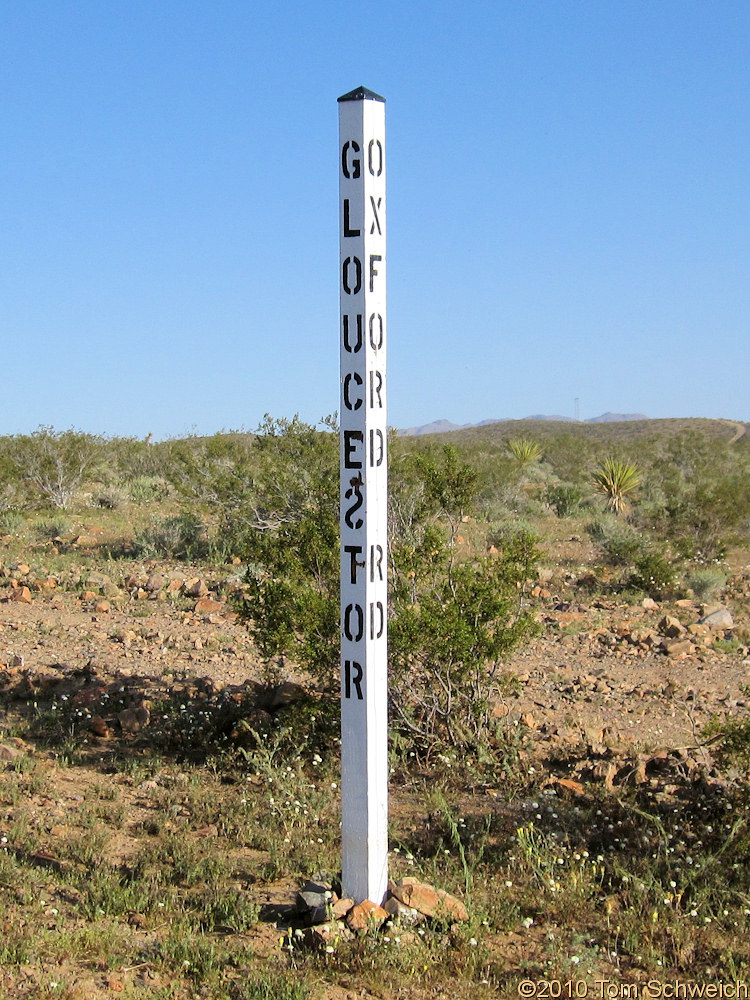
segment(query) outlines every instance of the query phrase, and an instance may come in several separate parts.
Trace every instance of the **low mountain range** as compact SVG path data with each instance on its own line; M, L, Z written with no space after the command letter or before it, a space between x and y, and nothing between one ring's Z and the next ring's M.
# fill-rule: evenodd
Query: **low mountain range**
M445 419L436 420L428 424L400 430L398 435L405 436L416 436L449 432L474 427L479 427L501 422L506 422L507 418L494 418L483 420L477 423L457 424ZM592 424L641 420L649 419L643 414L627 414L608 412L583 421L577 421L569 416L555 415L531 415L523 419L530 420L555 421Z

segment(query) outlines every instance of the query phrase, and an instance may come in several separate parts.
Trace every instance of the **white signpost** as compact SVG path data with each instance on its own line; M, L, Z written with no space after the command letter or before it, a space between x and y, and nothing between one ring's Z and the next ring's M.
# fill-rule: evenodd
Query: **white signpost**
M339 98L340 282L341 573L342 868L343 895L382 903L387 890L388 755L387 748L387 519L385 109L385 99L362 87Z

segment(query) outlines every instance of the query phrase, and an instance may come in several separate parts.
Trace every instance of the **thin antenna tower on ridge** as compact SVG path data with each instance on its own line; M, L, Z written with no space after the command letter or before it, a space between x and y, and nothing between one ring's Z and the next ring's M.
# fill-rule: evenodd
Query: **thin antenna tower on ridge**
M580 414L579 399L577 396L574 401L574 419L579 422L580 419Z

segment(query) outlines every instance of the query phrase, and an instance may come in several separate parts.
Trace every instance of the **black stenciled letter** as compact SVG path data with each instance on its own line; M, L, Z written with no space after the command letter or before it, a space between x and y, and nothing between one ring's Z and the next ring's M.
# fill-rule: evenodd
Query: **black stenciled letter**
M356 545L345 545L344 550L350 557L350 580L351 584L356 584L357 580L357 569L366 567L364 560L360 561L356 558L364 552L362 546Z
M360 260L356 257L348 257L343 261L342 277L343 288L346 294L357 294L361 290L362 284L362 265ZM351 265L354 269L354 283L350 285L349 276L349 269Z
M371 314L369 318L369 338L372 349L376 351L382 348L384 340L384 327L382 315L378 314Z
M378 467L383 463L384 457L384 436L381 429L370 430L370 467ZM376 456L376 449L377 451L377 459Z
M343 204L343 215L344 237L355 237L360 235L361 233L360 229L350 229L350 204L349 199L344 199Z
M382 201L381 197L378 198L376 203L374 196L370 196L371 205L373 213L373 221L371 225L370 233L371 235L375 234L377 228L378 235L382 235L382 231L378 214ZM346 212L347 203L345 200L345 210Z
M375 574L376 568L378 573L378 578L381 582L384 578L382 564L384 556L384 551L381 545L377 544L370 546L370 581L375 583Z
M383 169L384 158L383 151L383 147L380 141L376 139L372 139L369 144L368 149L368 163L369 171L372 176L381 176ZM373 155L376 150L377 156Z
M384 631L384 624L385 620L383 603L379 601L370 603L370 638L373 639L381 638Z
M349 157L349 152L356 153L360 152L360 147L357 142L353 140L349 140L342 146L342 170L345 177L355 179L360 177L360 168L361 166L359 157Z
M352 685L355 688L357 700L363 700L363 694L361 688L361 684L363 677L363 669L361 665L355 661L344 660L344 697L350 700Z
M381 391L383 387L383 378L381 373L376 370L369 371L370 391L370 402L369 404L371 409L376 408L375 398L377 400L377 408L382 408L383 406Z
M361 387L363 383L363 379L359 373L356 372L352 373L347 373L343 381L343 400L345 408L351 411L356 411L362 406L363 402L361 395L352 401L350 394L350 387L352 380L357 386Z
M362 492L363 480L360 473L350 480L350 487L345 492L344 496L346 500L354 499L354 503L345 511L344 518L346 525L353 530L358 530L363 527L364 521L360 516L354 521L354 516L363 505L364 499Z
M364 632L364 612L362 607L357 604L348 604L344 610L343 631L347 640L357 642L362 639ZM352 630L352 616L354 616L355 622L355 626Z
M363 318L361 314L356 314L356 338L354 346L351 345L350 338L350 318L347 314L343 314L343 341L345 349L351 353L355 353L359 352L362 346L363 334L362 335Z
M364 444L364 432L356 430L344 430L344 467L347 469L362 469L363 462L353 457L358 443Z
M372 293L374 290L374 280L378 273L375 263L377 261L382 261L382 255L371 254L369 260L369 289Z

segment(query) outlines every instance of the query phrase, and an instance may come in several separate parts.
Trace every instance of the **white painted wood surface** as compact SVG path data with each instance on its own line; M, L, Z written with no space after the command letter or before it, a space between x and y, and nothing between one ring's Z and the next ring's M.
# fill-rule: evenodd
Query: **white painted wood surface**
M388 871L387 626L387 500L385 100L362 87L339 98L340 292L341 572L342 879L344 895L381 903L387 891Z

